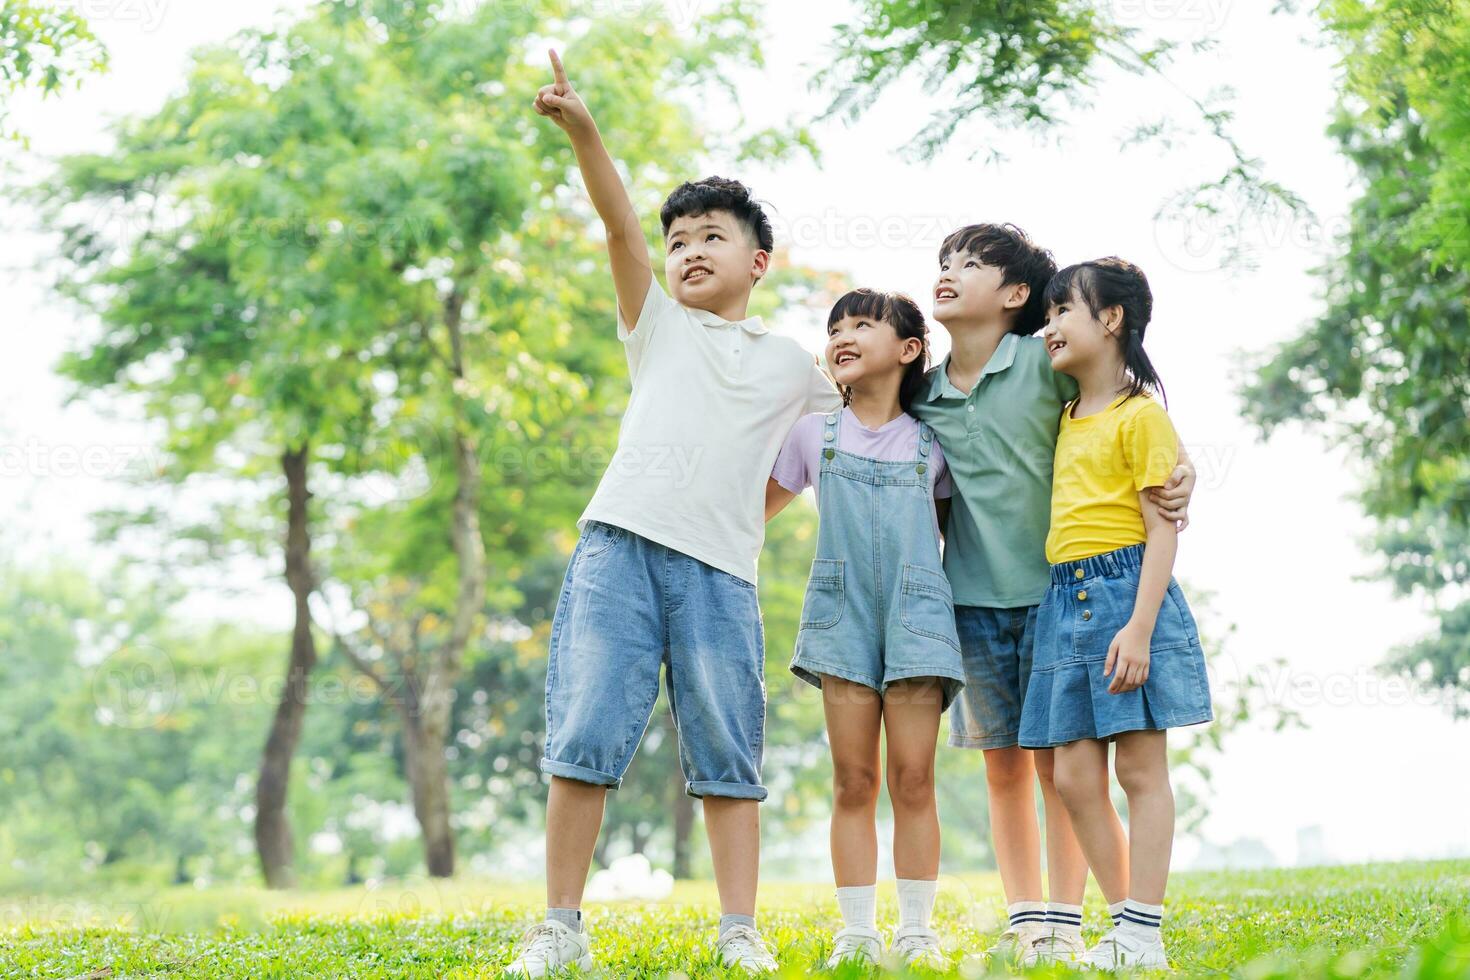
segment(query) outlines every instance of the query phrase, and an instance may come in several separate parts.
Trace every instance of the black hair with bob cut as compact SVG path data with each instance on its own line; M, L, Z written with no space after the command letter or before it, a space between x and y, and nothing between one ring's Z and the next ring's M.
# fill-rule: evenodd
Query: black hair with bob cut
M1023 283L1029 286L1028 298L1015 317L1010 332L1022 335L1033 335L1043 326L1045 309L1043 294L1047 283L1056 272L1057 266L1052 253L1036 244L1022 228L1010 223L1001 224L983 223L961 227L947 236L940 247L939 260L941 265L950 254L967 254L975 256L983 263L1001 269L1003 287Z
M906 413L925 382L925 376L929 354L928 331L924 315L915 301L904 293L858 288L843 295L834 305L829 315L827 325L828 330L847 316L885 322L892 327L900 339L918 339L921 343L921 351L915 359L906 365L900 384L899 395L900 406ZM844 407L850 403L851 391L849 386L840 386Z
M1151 319L1153 298L1146 276L1139 267L1119 257L1110 256L1068 266L1055 274L1046 286L1044 297L1046 308L1079 300L1087 306L1094 320L1109 307L1120 306L1123 315L1119 340L1130 381L1126 396L1130 398L1156 391L1167 401L1163 384L1143 347L1145 331Z

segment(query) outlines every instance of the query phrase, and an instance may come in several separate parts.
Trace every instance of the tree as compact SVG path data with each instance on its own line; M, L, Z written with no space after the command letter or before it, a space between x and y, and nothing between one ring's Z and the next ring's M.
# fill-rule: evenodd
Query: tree
M1368 470L1361 503L1378 528L1373 545L1385 555L1384 572L1400 594L1421 593L1436 601L1439 636L1396 652L1390 665L1452 693L1470 690L1470 604L1465 601L1470 578L1461 552L1470 528L1470 264L1470 108L1462 94L1470 77L1470 10L1450 0L1330 0L1319 7L1325 26L1343 53L1344 91L1330 132L1357 169L1361 186L1336 256L1322 270L1326 309L1302 334L1259 355L1242 390L1245 415L1267 435L1290 421L1304 423L1355 454Z
M1013 0L979 3L962 0L858 0L856 19L837 29L835 58L814 78L815 87L831 96L827 110L855 122L898 80L917 76L939 105L906 145L910 155L928 160L951 143L964 125L983 119L1006 128L1048 131L1091 101L1105 67L1158 78L1161 88L1177 45L1145 36L1118 21L1116 6L1096 0ZM1217 210L1222 197L1232 199L1246 214L1307 214L1306 202L1288 188L1266 177L1261 160L1251 157L1232 134L1233 113L1224 103L1228 91L1202 98L1180 91L1192 117L1226 153L1229 161L1220 176L1179 190L1160 204L1159 213ZM1171 126L1167 116L1126 135L1127 144L1166 136ZM1247 255L1235 224L1225 231L1227 263L1239 262ZM1209 50L1211 41L1194 42L1194 51ZM991 144L990 158L1002 156Z
M29 0L0 0L0 127L4 127L6 114L5 97L27 88L38 88L44 97L54 94L69 82L79 83L84 76L106 70L107 52L90 30L85 20L74 11L34 3ZM23 139L19 133L0 131L8 139Z

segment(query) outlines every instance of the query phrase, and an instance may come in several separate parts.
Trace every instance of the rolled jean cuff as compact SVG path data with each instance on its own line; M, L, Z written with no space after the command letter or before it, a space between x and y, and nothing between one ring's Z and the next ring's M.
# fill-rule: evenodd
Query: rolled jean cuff
M593 769L544 758L540 762L540 770L549 775L595 785L602 785L615 790L621 786L622 779Z
M768 797L768 791L763 785L715 781L695 781L686 783L686 793L695 798L714 797L763 801Z

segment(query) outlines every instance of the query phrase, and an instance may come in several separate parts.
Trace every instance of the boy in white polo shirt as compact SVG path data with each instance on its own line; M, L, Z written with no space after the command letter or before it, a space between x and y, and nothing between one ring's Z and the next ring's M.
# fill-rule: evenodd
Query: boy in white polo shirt
M593 965L579 907L603 814L606 790L618 786L650 718L664 668L688 793L701 798L722 910L716 951L724 964L767 973L777 966L754 924L759 848L760 763L764 736L764 645L756 588L757 559L763 542L765 481L790 427L804 414L836 410L842 399L814 356L746 314L752 288L766 273L773 245L769 221L742 184L716 177L680 185L661 208L668 295L655 281L638 219L589 111L574 90L553 50L554 83L540 89L534 108L568 133L593 205L603 221L632 389L615 454L580 522L581 535L568 567L552 626L547 682L547 738L541 769L552 777L547 809L547 917L530 930L507 974L539 977L571 965Z

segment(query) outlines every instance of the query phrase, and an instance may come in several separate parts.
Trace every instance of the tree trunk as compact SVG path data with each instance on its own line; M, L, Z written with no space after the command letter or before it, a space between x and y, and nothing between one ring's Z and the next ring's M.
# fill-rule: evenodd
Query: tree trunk
M317 659L308 600L315 584L310 564L310 537L308 521L309 490L307 484L308 445L304 443L299 448L286 450L280 457L288 491L288 515L285 556L286 580L292 592L295 610L287 676L263 752L257 784L254 835L259 860L268 888L285 888L294 884L292 833L285 812L291 764L300 739L307 702L309 677Z
M482 476L474 430L463 405L465 380L462 322L464 296L456 287L445 300L444 317L450 343L450 397L453 425L452 451L454 456L456 487L451 514L451 535L458 566L458 583L450 635L446 643L426 660L421 682L405 715L405 745L415 810L424 839L426 864L429 875L447 877L454 872L454 841L449 819L449 777L445 749L450 733L455 685L459 678L466 649L479 630L486 593L486 555L479 522Z
M415 815L422 832L427 873L436 877L451 877L455 867L455 841L450 823L449 776L445 752L446 730L433 725L410 706L404 713L405 760Z

